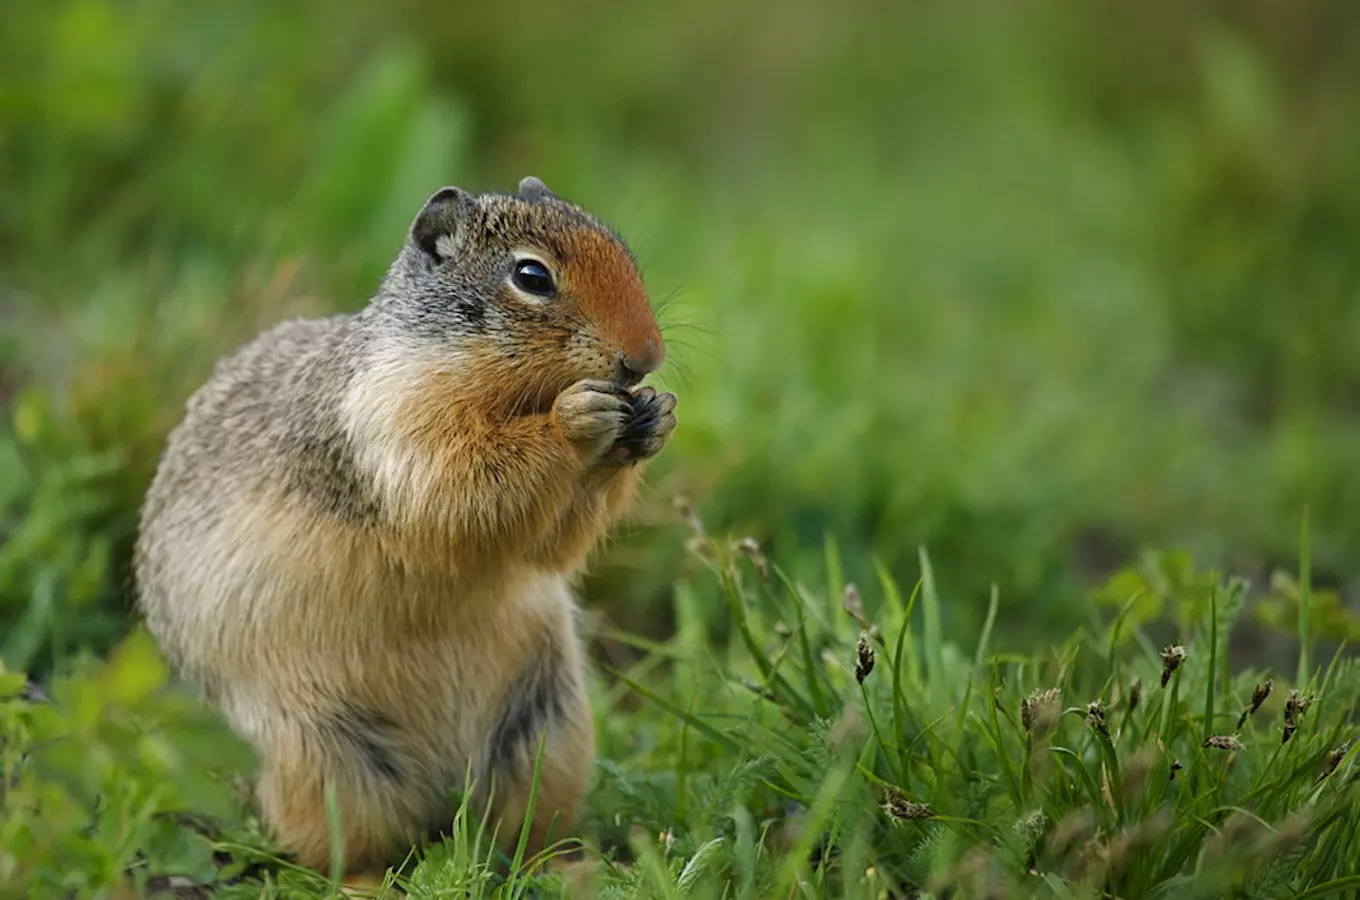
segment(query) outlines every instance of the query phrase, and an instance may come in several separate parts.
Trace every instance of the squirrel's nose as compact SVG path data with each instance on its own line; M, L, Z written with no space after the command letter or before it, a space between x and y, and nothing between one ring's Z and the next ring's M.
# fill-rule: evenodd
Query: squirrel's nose
M615 368L617 381L626 386L631 386L639 382L648 374L659 368L664 358L664 346L654 339L648 339L643 352L636 355L620 353L616 358Z

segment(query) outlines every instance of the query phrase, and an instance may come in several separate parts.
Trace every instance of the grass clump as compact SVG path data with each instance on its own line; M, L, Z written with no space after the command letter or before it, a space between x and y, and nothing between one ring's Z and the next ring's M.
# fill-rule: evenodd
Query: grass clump
M1229 671L1226 647L1247 595L1244 581L1200 573L1211 587L1207 608L1169 644L1157 645L1130 615L1140 599L1132 595L1116 616L1029 656L995 649L992 631L1000 601L994 591L977 641L947 640L940 627L942 604L927 554L920 552L920 578L908 593L883 569L872 589L843 581L835 544L827 544L825 586L796 582L753 541L718 540L698 530L690 546L719 588L704 594L681 582L675 592L678 631L664 643L605 628L596 636L611 657L595 687L601 763L583 831L589 874L583 881L544 867L544 859L499 859L465 806L451 805L449 839L421 850L390 881L412 897L598 896L611 898L918 897L1261 897L1354 895L1360 889L1354 715L1359 690L1355 659L1337 657L1293 680L1256 670ZM166 718L148 698L162 696L164 668L136 638L109 666L73 678L49 706L18 699L24 679L6 675L4 836L0 846L0 885L12 893L38 885L80 896L106 896L129 872L174 872L229 897L329 897L334 883L276 860L237 807L228 807L203 772L216 744L184 741L188 708ZM156 826L164 817L204 811L206 803L225 825L212 839ZM720 595L732 620L733 640L722 646L710 640L701 598ZM94 759L96 776L76 777Z
M1173 645L1158 647L1123 615L1031 656L992 651L988 626L971 648L943 639L938 626L941 604L926 553L921 554L921 579L906 599L883 571L876 596L833 579L822 591L794 583L746 546L727 547L705 539L701 549L724 589L740 640L727 660L706 659L699 641L666 645L684 677L670 691L632 681L632 688L684 723L688 776L676 769L676 802L649 824L668 835L669 884L678 891L680 873L701 847L709 857L699 896L1273 897L1358 890L1353 720L1357 690L1354 660L1338 658L1286 688L1263 672L1229 672L1225 647L1246 599L1246 583L1214 577L1209 607ZM748 768L744 787L717 809L702 796L724 792L723 761ZM682 823L663 818L687 806L703 810ZM762 840L742 839L742 828L755 828ZM658 785L656 773L631 775ZM692 774L698 760L711 776ZM986 621L996 618L995 594Z

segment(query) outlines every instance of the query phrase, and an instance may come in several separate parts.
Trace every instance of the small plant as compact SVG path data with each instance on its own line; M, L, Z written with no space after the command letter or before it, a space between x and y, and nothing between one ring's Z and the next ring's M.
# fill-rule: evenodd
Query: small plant
M169 683L167 669L144 632L137 632L122 642L108 661L81 660L38 695L24 675L0 671L0 897L107 897L145 883L153 875L176 875L198 881L213 881L218 869L212 844L190 826L199 821L233 822L242 815L231 777L250 773L252 755L187 693Z

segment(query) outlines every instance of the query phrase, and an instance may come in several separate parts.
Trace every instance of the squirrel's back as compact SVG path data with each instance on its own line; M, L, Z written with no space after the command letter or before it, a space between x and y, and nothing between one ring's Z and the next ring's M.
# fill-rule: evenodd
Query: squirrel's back
M274 326L218 362L206 383L187 400L184 418L169 435L162 466L147 497L146 514L153 519L165 504L193 497L199 503L270 480L300 491L326 483L325 473L312 471L344 446L339 412L344 390L354 375L358 362L350 315L326 318L292 320Z
M353 316L339 315L324 318L291 320L276 325L220 360L205 383L186 401L184 418L170 433L162 460L145 499L135 555L141 578L140 604L154 630L173 636L182 630L179 622L196 593L168 591L174 573L195 570L181 548L216 544L231 538L233 514L252 498L272 498L270 502L314 508L316 514L360 521L373 515L372 491L361 484L340 414L345 393L360 364L363 338L352 329ZM172 637L163 646L171 656L179 657L177 641Z

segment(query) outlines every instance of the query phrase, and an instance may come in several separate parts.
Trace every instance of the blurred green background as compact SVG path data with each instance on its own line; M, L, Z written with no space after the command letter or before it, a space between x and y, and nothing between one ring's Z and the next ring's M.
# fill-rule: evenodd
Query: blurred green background
M1360 570L1360 4L1333 2L954 3L778 2L659 4L228 2L9 0L0 5L0 392L0 653L10 667L42 670L81 647L104 649L130 625L128 555L139 503L166 432L217 356L283 317L362 306L426 195L442 184L506 191L529 172L609 220L633 242L672 346L662 381L680 394L680 430L654 469L639 519L611 545L587 586L591 607L626 627L665 631L671 585L686 573L685 528L671 505L677 493L693 497L710 531L755 536L800 577L820 578L825 535L835 535L849 577L872 582L874 558L910 585L922 544L934 560L952 630L977 628L993 582L1000 592L1001 642L1021 647L1087 619L1092 588L1147 546L1179 548L1267 585L1272 570L1295 567L1303 508L1309 508L1315 578L1344 606Z

